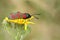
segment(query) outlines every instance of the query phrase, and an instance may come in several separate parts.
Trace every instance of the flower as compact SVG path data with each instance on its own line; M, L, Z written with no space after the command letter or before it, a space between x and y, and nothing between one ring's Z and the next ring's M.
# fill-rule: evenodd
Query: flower
M31 16L31 18L25 19L20 18L22 19L13 19L15 20L11 19L7 19L9 18L7 17L3 20L7 20L5 21L10 22L20 24L24 24L25 26L25 30L27 30L27 25L29 24L33 24L35 23L28 21L34 18L34 16Z

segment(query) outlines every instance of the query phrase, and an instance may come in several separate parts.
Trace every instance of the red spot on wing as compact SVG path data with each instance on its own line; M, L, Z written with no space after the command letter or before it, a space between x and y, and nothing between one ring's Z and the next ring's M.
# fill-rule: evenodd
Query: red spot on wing
M11 19L15 19L16 18L14 14L12 12L11 15L10 13Z
M24 13L23 15L23 19L26 19L26 15Z
M20 12L17 12L16 17L19 18L20 18Z

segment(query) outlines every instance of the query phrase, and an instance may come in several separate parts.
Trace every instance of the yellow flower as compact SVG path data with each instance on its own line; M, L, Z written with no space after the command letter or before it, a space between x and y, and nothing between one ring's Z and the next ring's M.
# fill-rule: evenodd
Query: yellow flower
M8 19L8 18L7 16L4 20L8 21L6 22L11 22L19 24L24 24L25 26L25 30L27 30L27 25L29 24L33 24L35 23L28 21L34 18L33 15L31 18L25 19L13 19L15 20Z

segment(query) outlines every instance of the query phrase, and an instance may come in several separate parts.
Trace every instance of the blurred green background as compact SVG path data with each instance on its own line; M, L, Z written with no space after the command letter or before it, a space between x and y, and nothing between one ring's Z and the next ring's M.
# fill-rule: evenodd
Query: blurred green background
M10 13L14 12L19 11L23 13L27 12L31 14L39 14L40 12L41 15L36 17L40 18L38 19L40 20L34 19L33 18L33 22L35 22L35 24L33 25L31 25L32 30L29 36L26 37L25 40L60 40L60 0L0 0L0 40L11 40L7 33L5 33L5 32L1 30L2 25L1 24L4 18L10 14Z

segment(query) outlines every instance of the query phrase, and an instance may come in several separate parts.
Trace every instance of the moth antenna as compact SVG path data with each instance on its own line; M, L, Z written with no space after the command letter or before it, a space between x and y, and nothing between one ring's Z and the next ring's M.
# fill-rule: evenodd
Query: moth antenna
M37 17L33 15L42 15L40 14L33 14L30 16L34 16L36 19L40 19Z
M32 14L32 16L35 15L42 15L40 14Z
M36 19L40 19L38 17L34 16Z

